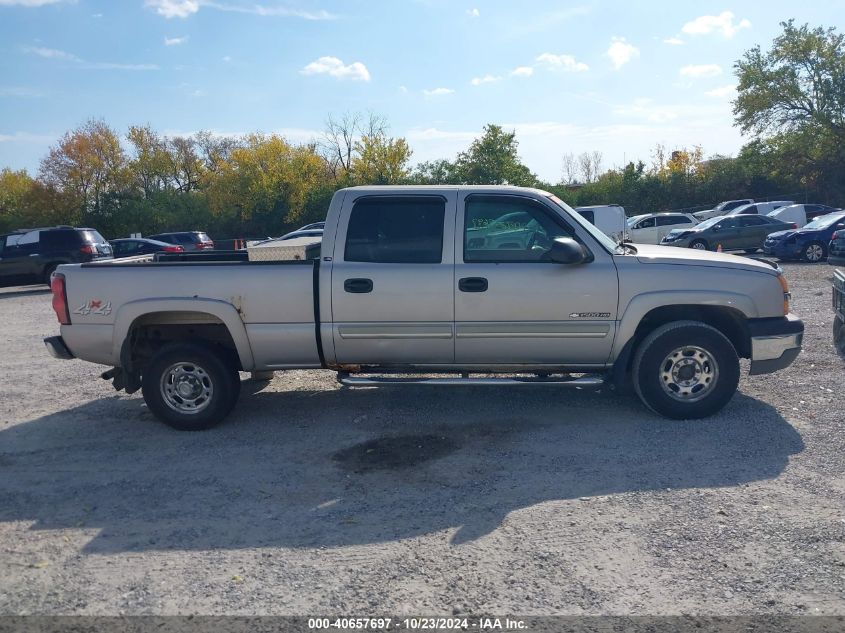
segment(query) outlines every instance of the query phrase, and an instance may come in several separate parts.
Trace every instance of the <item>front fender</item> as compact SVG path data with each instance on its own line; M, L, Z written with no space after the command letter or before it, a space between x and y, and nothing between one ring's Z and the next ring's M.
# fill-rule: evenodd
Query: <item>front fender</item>
M183 312L204 313L215 317L225 325L235 344L241 365L244 371L250 371L254 366L254 357L244 325L236 308L230 303L216 299L192 298L166 298L144 299L129 302L121 306L115 316L113 332L113 358L120 358L121 348L133 323L140 317L157 312Z
M721 307L731 308L740 312L747 318L756 318L760 315L758 309L752 298L745 294L735 293L727 291L686 291L668 290L644 293L636 296L630 301L620 319L615 340L613 345L612 358L618 358L626 344L632 339L638 326L647 313L657 308L678 305L691 305Z

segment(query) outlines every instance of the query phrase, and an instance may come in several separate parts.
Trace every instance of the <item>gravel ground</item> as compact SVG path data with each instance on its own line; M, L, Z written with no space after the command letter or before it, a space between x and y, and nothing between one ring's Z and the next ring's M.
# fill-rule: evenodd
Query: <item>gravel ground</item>
M207 433L178 433L154 420L138 395L117 395L91 364L50 359L40 339L57 331L47 294L36 288L6 288L0 297L0 614L453 614L845 614L845 413L845 361L831 347L830 266L785 265L794 293L794 310L806 320L805 350L791 368L772 376L742 377L740 392L720 414L704 421L672 422L652 415L634 399L609 393L568 392L545 387L523 389L416 387L340 390L329 372L288 372L265 384L245 382L240 404L225 424Z

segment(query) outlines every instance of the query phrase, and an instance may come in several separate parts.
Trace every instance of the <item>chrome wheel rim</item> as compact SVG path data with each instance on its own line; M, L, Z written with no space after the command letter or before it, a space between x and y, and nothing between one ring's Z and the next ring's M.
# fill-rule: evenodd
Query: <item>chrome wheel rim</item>
M706 247L704 243L700 242L694 242L696 243L692 244L692 248L698 250L706 250Z
M807 261L816 262L822 259L823 255L823 250L820 244L812 244L807 247L806 252Z
M696 402L706 397L714 388L718 380L718 365L712 354L701 347L688 345L676 349L666 356L659 369L659 377L662 388L673 399L684 402Z
M214 386L208 373L197 364L188 362L179 362L168 367L163 373L160 385L162 399L169 408L181 414L197 414L208 407L214 394Z

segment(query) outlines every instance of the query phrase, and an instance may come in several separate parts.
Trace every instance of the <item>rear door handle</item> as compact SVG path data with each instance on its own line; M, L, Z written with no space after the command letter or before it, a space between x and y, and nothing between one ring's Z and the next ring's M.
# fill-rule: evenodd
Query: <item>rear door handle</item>
M460 278L458 286L460 291L465 292L485 292L488 288L488 281L486 278L478 277L471 277L467 278Z
M373 282L371 279L363 278L353 278L344 280L344 290L349 293L370 293L373 289Z

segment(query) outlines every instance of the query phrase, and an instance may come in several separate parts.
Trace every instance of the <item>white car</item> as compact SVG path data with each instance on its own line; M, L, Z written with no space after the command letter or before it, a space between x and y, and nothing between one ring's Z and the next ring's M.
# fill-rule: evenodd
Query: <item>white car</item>
M726 216L749 215L767 215L782 207L794 205L794 201L783 200L779 201L758 202L738 207L726 214Z
M666 213L653 213L638 215L627 219L626 238L630 242L645 244L659 244L670 230L689 228L699 223L692 214L677 212L668 212Z

